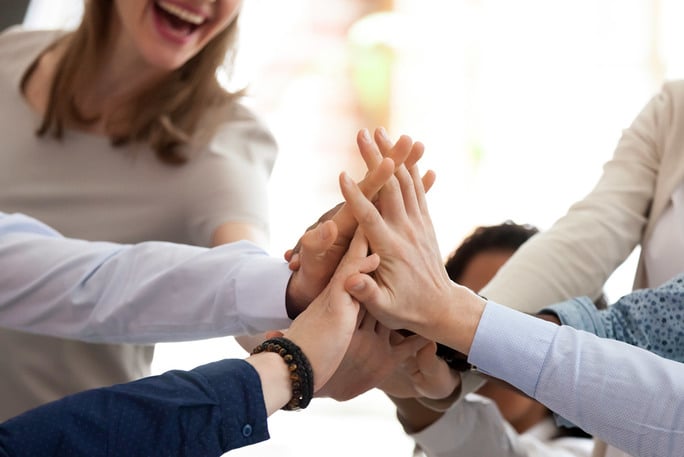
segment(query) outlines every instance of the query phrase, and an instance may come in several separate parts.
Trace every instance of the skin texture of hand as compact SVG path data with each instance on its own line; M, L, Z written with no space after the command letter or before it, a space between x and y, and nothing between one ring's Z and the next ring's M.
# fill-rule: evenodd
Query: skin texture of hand
M425 319L423 303L445 295L451 283L443 266L425 200L425 194L420 181L414 183L405 168L400 167L396 174L383 188L374 204L361 194L345 173L340 175L340 186L348 206L352 211L369 242L372 251L381 257L381 265L372 277L359 278L360 285L372 290L374 295L365 297L373 307L367 307L381 322L393 329L405 328L415 332L416 325L421 325ZM436 302L442 308L449 308L443 299ZM353 291L358 291L357 287L349 287Z
M319 293L328 281L339 261L346 251L357 226L356 220L346 204L340 204L327 212L313 225L306 232L298 242L295 248L286 252L285 257L294 272L288 289L287 300L288 314L293 318L305 307L311 299ZM369 171L359 185L363 194L372 199L391 176L398 164L408 163L412 166L421 158L424 151L422 143L414 142L407 136L402 136L395 144L391 143L382 129L376 130L374 143L366 129L362 129L357 136L357 145ZM328 220L335 222L336 231L321 226ZM434 175L428 174L424 184L429 188L434 182Z
M330 282L317 298L292 323L284 335L300 348L309 361L313 370L314 393L320 390L329 380L340 364L348 348L357 327L360 308L360 304L344 290L344 282L350 274L373 271L380 261L376 255L368 255L368 247L365 238L360 235L354 237L347 252L339 264ZM264 352L250 356L246 360L256 369L260 376L266 410L269 415L285 405L291 399L292 389L287 366L278 354ZM266 335L270 337L283 334L277 330Z
M405 338L381 324L369 313L362 308L360 315L360 320L344 359L329 382L318 392L317 396L324 397L329 397L339 401L345 401L355 397L377 386L409 360L415 357L417 351L427 343L425 339L416 335Z
M346 254L343 258L326 288L313 301L293 322L284 335L298 345L309 359L314 372L314 393L327 383L340 364L349 346L357 326L360 305L344 290L344 283L349 275L372 271L377 267L379 260L375 255L367 256L368 249L365 239L360 235L354 237Z
M417 163L424 153L424 147L422 143L413 141L408 137L404 135L393 145L384 128L377 128L374 133L375 141L371 140L370 135L367 129L363 129L358 132L356 141L360 153L368 169L367 175L359 184L365 195L373 200L380 188L370 181L373 172L382 164L383 158L391 158L396 167L403 164L410 167ZM312 230L318 225L328 220L333 220L340 229L338 234L344 238L336 242L346 248L357 226L357 222L343 201L324 213L315 223L308 227L307 231ZM302 245L302 239L300 238L294 248L287 251L284 256L293 271L299 269L300 263L299 255ZM427 192L434 183L434 175L424 177L424 186Z
M397 415L402 425L407 433L415 433L422 430L442 417L443 412L433 410L420 403L416 398L421 397L435 399L443 399L459 393L461 386L460 374L448 367L447 363L435 354L436 346L435 342L430 342L419 351L414 359L409 361L402 371L396 372L389 378L380 387L388 396L397 408Z
M439 399L447 397L459 386L461 381L459 373L449 368L446 362L436 355L436 343L428 341L415 355L406 359L379 387L389 396L399 398L409 398L422 397L434 399Z
M402 166L398 167L394 175L378 194L378 199L372 204L344 172L340 177L340 186L346 202L367 238L372 252L377 253L381 259L381 264L372 276L363 274L351 276L345 287L382 323L392 329L408 329L431 340L445 344L465 354L469 352L474 335L486 302L471 291L452 282L444 269L426 201L424 187L416 165L409 170Z
M286 299L287 312L290 317L294 318L307 307L313 298L319 294L329 281L334 271L348 247L353 234L353 229L349 235L345 215L333 218L331 222L319 224L312 229L307 231L300 241L302 250L299 254L298 269L294 271L287 288ZM376 167L369 171L365 178L359 184L359 188L367 195L375 195L391 176L395 166L391 159L383 159Z

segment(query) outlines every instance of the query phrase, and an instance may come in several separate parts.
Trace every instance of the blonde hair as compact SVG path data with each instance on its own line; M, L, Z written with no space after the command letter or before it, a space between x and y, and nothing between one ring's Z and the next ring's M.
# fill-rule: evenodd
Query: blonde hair
M237 40L237 16L230 25L216 36L196 55L161 81L135 95L126 106L118 109L108 121L106 127L113 145L118 146L134 141L147 142L161 161L171 164L182 164L188 160L179 150L190 139L207 107L229 100L241 94L228 92L220 86L216 78L216 71L228 59L228 64L233 64L234 52L228 57L228 52L235 49ZM66 50L58 64L50 90L45 116L36 134L41 136L50 132L57 138L62 138L65 125L94 123L98 118L86 118L79 110L76 103L78 89L97 73L105 46L114 9L112 1L86 1L83 19L77 29L62 38L66 43ZM116 131L117 126L123 126L124 135Z

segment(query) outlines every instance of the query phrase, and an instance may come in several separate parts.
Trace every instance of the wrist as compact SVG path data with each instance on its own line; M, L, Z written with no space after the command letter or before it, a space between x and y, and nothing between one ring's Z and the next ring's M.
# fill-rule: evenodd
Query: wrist
M273 353L260 353L249 356L246 360L255 369L258 374L261 384L263 399L268 417L288 402L291 397L291 384L287 367L282 361L281 357L277 354Z
M399 398L388 395L396 407L397 418L407 434L414 434L420 432L431 425L442 417L446 411L450 409L453 405L461 397L462 384L460 381L450 395L441 399L432 399L424 397L410 398Z
M445 293L441 294L441 304L434 309L441 311L428 319L425 323L425 328L418 329L417 333L451 348L466 355L468 354L483 312L488 301L467 288L451 282Z
M275 354L281 358L281 362L286 368L291 389L291 394L289 400L281 409L291 410L303 409L307 407L313 397L314 382L313 369L308 359L299 346L289 339L284 337L275 337L267 340L254 348L252 354L270 353Z
M303 303L306 301L301 299L302 293L298 293L297 290L295 276L298 272L293 272L291 275L286 288L285 301L286 312L289 318L293 320L305 309L308 303Z
M536 315L540 319L555 323L557 325L561 325L561 321L560 320L556 314L548 313L540 313Z

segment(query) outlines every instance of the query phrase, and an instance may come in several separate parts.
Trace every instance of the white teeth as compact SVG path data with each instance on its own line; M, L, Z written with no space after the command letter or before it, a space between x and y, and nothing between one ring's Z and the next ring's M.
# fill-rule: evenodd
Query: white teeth
M184 21L188 22L194 25L199 25L203 23L205 19L203 16L197 14L184 9L178 5L161 0L156 3L160 8Z

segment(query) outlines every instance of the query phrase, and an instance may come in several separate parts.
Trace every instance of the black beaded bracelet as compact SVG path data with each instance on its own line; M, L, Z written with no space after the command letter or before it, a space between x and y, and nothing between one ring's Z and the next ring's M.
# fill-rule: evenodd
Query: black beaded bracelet
M307 407L312 399L314 393L313 389L314 383L313 374L313 370L309 361L303 352L295 343L288 339L283 337L269 339L257 346L251 353L254 354L265 352L271 352L279 354L287 365L290 375L289 375L292 385L292 396L290 400L282 409L287 410L294 410L303 409Z

